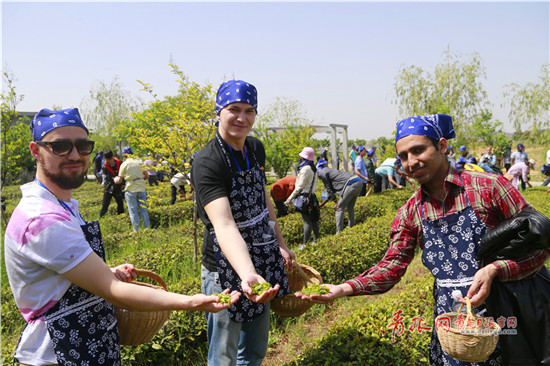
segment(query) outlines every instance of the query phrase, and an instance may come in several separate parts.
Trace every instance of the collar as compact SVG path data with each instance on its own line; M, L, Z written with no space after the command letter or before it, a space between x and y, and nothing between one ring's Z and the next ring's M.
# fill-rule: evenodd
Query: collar
M456 169L454 168L452 164L449 164L449 169L444 179L444 189L448 192L455 190L459 190L463 187L463 183L460 175ZM426 191L422 185L419 188L421 195L422 200L425 201L430 199L430 194Z

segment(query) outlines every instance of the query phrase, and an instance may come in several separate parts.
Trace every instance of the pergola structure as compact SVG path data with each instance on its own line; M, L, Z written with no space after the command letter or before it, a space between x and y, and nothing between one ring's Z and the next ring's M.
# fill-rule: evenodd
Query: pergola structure
M333 167L336 167L337 145L337 138L338 130L340 130L342 137L343 156L342 159L344 166L345 171L349 171L348 162L348 133L347 131L348 125L340 124L329 124L328 126L314 125L310 126L315 129L315 133L325 133L330 134L330 141L331 163ZM279 130L284 130L284 127L270 127L269 129L275 132Z

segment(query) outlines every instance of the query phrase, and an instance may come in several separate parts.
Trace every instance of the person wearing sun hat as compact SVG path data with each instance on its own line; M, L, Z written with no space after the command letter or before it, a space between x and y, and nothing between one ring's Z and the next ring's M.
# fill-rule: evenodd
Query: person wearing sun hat
M83 184L95 143L88 139L88 131L76 108L60 110L42 109L30 123L33 141L28 146L37 163L36 180L21 186L22 198L12 213L4 237L5 268L16 306L27 323L16 347L13 364L22 365L121 365L119 334L113 304L138 311L169 310L187 310L218 311L228 308L232 304L220 304L217 296L194 295L189 296L128 284L137 277L133 264L123 264L113 268L107 267L99 221L85 221L79 211L79 202L71 198L73 191ZM236 292L231 295L233 304L240 294Z
M318 200L315 194L318 180L317 168L314 162L315 158L315 153L313 148L309 147L304 147L302 151L298 154L300 158L300 163L298 167L298 173L294 190L286 200L285 203L287 206L291 204L291 201L299 195L307 196L309 201L308 204L309 210L301 210L304 228L303 244L298 248L302 249L306 247L313 231L313 244L315 244L320 236L320 229L319 225L320 215L320 208Z
M434 292L434 317L447 312L452 312L453 292L460 291L459 302L466 303L465 296L470 299L476 314L485 313L485 301L491 293L492 281L519 281L545 269L544 263L549 253L543 250L533 250L527 258L496 260L481 267L474 253L479 249L482 237L486 230L530 207L529 203L503 176L466 170L459 174L446 157L448 140L455 137L451 116L439 114L409 117L398 122L396 128L396 150L406 173L417 181L420 186L411 197L398 211L392 225L388 250L380 262L356 277L337 285L325 284L330 290L328 294L307 296L300 293L295 295L305 300L325 304L344 296L368 295L386 292L399 282L419 248L424 264L435 277ZM502 365L501 351L507 356L522 359L518 364L538 364L536 352L518 352L518 344L513 340L505 347L497 348L483 365ZM444 352L434 330L429 348L430 365L472 365L453 359ZM518 332L526 325L518 321ZM540 346L543 342L536 339Z
M204 294L219 293L222 286L242 293L241 299L228 310L215 315L207 314L208 365L233 365L237 364L260 365L268 349L270 302L273 298L287 295L289 290L285 267L291 268L294 255L286 245L266 186L264 145L256 138L248 135L254 124L258 109L257 87L243 80L229 80L219 87L216 97L217 133L196 156L191 167L191 181L194 188L199 216L205 225L205 232L202 249L201 288ZM254 294L252 288L253 284L268 282L273 286L261 294Z

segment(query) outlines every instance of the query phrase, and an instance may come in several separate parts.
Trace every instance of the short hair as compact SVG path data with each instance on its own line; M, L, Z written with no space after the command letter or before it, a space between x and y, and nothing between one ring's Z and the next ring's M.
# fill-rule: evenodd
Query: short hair
M434 146L437 152L438 150L439 152L438 140L430 137L427 138L432 142L432 143Z
M110 159L114 156L112 151L110 150L106 150L105 152L104 150L104 155L103 155L106 159Z

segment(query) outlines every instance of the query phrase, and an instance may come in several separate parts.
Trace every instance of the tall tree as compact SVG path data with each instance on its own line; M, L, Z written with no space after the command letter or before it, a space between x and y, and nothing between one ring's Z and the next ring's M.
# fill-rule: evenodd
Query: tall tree
M306 146L313 146L314 144L312 137L315 131L311 125L311 121L306 118L305 110L300 102L282 97L278 97L265 111L257 117L255 130L258 136L265 146L266 154L266 169L273 169L276 175L281 178L286 176L293 163L297 161L299 152Z
M509 117L517 132L524 130L530 130L532 138L537 142L547 142L550 138L550 64L546 64L541 67L540 83L528 83L522 86L515 83L507 85L504 94L510 107Z
M29 152L29 143L32 138L29 127L30 120L26 117L20 118L17 110L17 106L23 99L25 95L18 95L16 92L14 75L8 71L4 71L2 75L4 89L1 95L1 148L2 152L1 165L1 183L2 187L15 182L20 172L33 167L34 162Z
M398 107L399 113L403 118L414 115L442 113L452 115L455 129L459 138L466 135L469 125L476 115L480 115L482 109L488 107L487 95L481 81L486 78L485 68L479 55L476 51L467 57L457 53L453 53L448 49L443 53L444 61L436 66L432 74L415 65L409 66L402 66L397 75L394 82L395 96L394 102Z
M213 136L215 132L215 113L214 109L215 101L214 92L211 85L201 85L192 81L174 64L169 64L172 72L176 75L179 86L177 96L168 96L161 100L157 99L150 84L142 82L143 90L149 93L154 99L143 111L131 113L131 118L122 121L118 130L118 136L123 137L132 147L136 154L145 154L169 156L170 162L181 171L188 169L183 164L183 159L189 159L193 153L199 151Z
M116 75L111 82L98 81L92 87L88 96L83 101L83 116L94 135L94 139L99 140L99 149L115 149L117 144L117 136L116 134L118 126L121 122L129 118L131 113L136 112L140 109L142 102L135 96L125 89L122 83Z
M511 146L511 142L504 134L502 130L502 122L493 119L493 114L488 109L484 109L479 116L476 116L471 126L470 131L471 129L470 142L472 139L482 142L487 146L493 147L493 153L500 158L508 151L507 148ZM465 139L464 144L468 143Z

